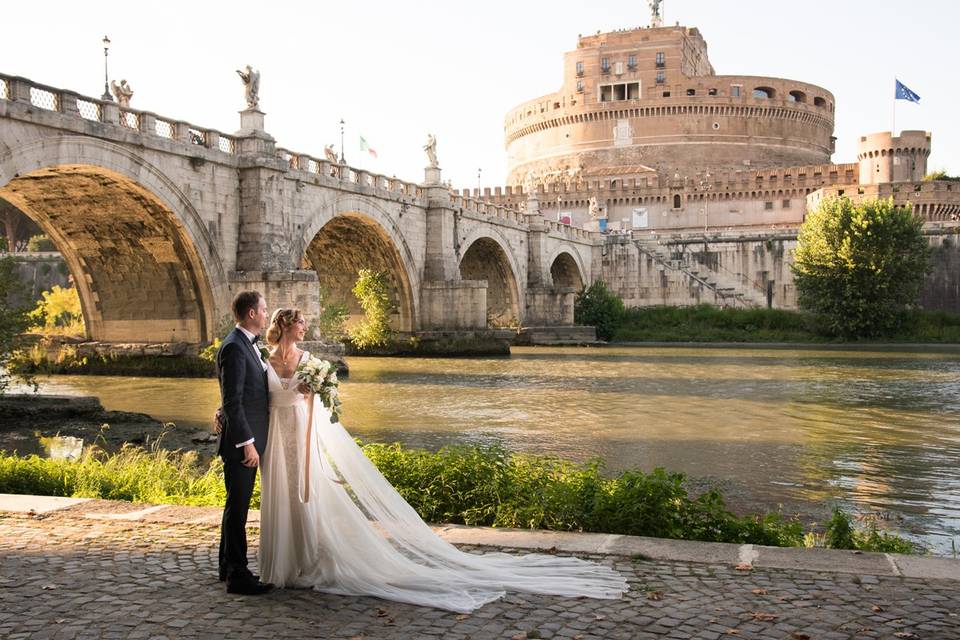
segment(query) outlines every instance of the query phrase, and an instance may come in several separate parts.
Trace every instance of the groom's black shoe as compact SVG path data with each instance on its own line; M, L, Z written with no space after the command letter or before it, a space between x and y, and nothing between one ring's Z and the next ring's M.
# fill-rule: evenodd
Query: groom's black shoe
M220 571L218 580L221 582L226 582L227 580L226 574ZM259 581L260 577L254 574L249 574L248 577L254 581Z
M227 593L233 594L250 595L261 595L273 590L273 585L268 583L263 583L256 579L245 579L231 580L227 581L226 589Z

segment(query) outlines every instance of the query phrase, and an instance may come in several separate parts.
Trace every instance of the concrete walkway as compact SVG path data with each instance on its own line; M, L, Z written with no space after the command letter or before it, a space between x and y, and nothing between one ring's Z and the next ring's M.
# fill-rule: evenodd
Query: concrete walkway
M227 595L215 576L220 509L0 494L0 638L219 638L223 637L304 638L656 638L811 638L960 638L960 561L942 558L688 542L614 535L544 532L449 526L435 528L442 537L473 553L495 548L517 553L541 551L582 556L612 566L627 576L632 590L620 601L575 599L514 593L467 616L369 598L347 598L305 590L277 591L260 598ZM250 531L254 549L259 519L254 511Z

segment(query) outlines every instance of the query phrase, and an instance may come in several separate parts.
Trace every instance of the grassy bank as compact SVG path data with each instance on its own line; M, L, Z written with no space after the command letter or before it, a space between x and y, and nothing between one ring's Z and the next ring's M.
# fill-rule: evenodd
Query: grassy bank
M874 529L853 530L848 516L838 511L826 528L805 533L800 523L775 514L739 516L728 510L720 493L714 489L692 497L684 486L684 475L657 469L648 474L634 469L612 477L604 475L599 460L583 465L551 457L513 454L499 448L462 446L445 448L436 453L384 444L366 444L363 451L427 522L612 533L681 539L789 546L810 545L898 552L915 551L911 542ZM203 465L195 454L128 446L112 456L94 448L87 449L79 460L69 461L0 453L0 492L101 498L165 504L222 505L225 498L220 460ZM259 504L259 483L253 498L255 508Z
M699 305L688 307L661 306L626 309L614 329L612 342L672 341L681 342L782 342L827 343L840 341L820 332L813 316L802 312L774 309L723 309L710 305ZM939 343L960 343L960 315L939 311L914 311L907 316L900 331L871 341L878 342Z

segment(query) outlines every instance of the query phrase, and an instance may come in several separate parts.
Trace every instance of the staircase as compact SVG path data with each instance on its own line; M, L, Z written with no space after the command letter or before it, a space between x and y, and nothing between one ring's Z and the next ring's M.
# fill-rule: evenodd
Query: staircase
M642 240L634 241L640 253L651 258L665 269L681 273L715 294L718 302L736 307L764 307L767 303L766 295L756 287L742 281L746 279L740 274L715 270L704 264L698 263L685 253L679 259L674 257L668 248L662 245Z

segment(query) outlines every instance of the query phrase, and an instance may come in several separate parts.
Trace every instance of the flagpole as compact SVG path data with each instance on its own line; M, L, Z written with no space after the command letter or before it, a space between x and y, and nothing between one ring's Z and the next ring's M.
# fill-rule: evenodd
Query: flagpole
M891 133L892 137L896 137L896 131L895 127L896 115L897 90L897 80L895 76L895 88L893 104L893 112Z

